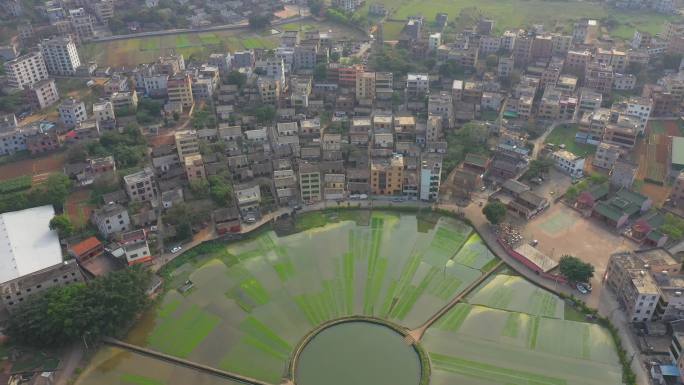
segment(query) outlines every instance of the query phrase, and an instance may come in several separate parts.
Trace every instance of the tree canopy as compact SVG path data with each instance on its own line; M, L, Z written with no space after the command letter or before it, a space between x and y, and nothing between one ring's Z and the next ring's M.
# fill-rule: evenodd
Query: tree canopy
M497 201L493 201L486 204L482 211L485 216L490 223L495 225L501 223L505 219L506 213L506 206L501 202Z
M581 260L576 257L568 255L564 255L559 262L560 273L570 281L575 282L588 282L594 274L594 266Z
M117 271L85 283L75 283L65 286L56 286L48 289L39 295L32 295L12 313L7 324L6 332L12 341L26 345L40 347L60 347L83 338L93 342L104 336L115 336L133 321L136 315L145 308L148 302L146 292L151 276L150 271L137 268Z
M68 237L74 233L74 227L67 215L62 215L58 215L52 218L49 223L49 228L58 232L60 238Z

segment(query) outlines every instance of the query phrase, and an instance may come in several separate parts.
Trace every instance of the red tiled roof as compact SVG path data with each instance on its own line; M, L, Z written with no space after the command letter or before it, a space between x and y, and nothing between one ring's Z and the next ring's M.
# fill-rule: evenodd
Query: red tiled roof
M72 246L71 245L71 250L76 256L80 256L93 249L101 245L101 242L97 238L93 236L82 241Z

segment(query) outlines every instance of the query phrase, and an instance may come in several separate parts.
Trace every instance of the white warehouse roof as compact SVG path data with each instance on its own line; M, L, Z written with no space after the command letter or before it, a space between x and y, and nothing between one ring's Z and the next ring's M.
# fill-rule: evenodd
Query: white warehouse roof
M47 205L28 209L0 214L0 283L4 283L58 264L62 263L63 261L58 235L56 231L50 230L49 225L50 220L55 216L54 207Z

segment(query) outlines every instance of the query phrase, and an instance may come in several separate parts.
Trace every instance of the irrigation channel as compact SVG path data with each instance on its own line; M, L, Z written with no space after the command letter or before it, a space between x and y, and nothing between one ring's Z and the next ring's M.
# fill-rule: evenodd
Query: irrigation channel
M269 383L234 373L215 368L188 360L179 358L150 349L134 345L112 338L107 338L103 341L109 345L127 350L160 360L180 365L202 372L212 375L251 385L274 385ZM419 343L427 329L450 310L488 278L498 270L504 263L501 260L496 266L485 273L443 307L430 317L427 321L417 328L404 333L404 340L411 344L415 344ZM335 320L322 325L308 336L305 343L301 343L299 348L295 352L292 361L292 366L296 366L298 360L310 341L321 332L337 324L345 324L371 322L362 320L353 321L354 317L346 317L345 319ZM295 385L296 370L291 369L288 378L284 379L282 385ZM310 380L305 380L305 385Z

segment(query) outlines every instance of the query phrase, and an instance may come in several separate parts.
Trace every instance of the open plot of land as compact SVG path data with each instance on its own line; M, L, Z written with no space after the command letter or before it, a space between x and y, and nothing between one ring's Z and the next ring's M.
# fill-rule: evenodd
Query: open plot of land
M551 143L557 145L565 144L565 149L581 157L585 157L595 153L596 147L591 145L578 143L575 140L575 136L578 131L578 126L575 124L568 124L566 125L560 125L554 128L554 130L546 137L546 143Z
M39 157L35 157L6 164L0 165L0 180L4 180L16 178L25 175L39 176L42 174L46 174L61 171L64 164L64 153L55 153Z
M91 204L89 203L90 195L90 190L78 190L68 196L65 203L64 209L69 218L76 228L81 228L86 225L92 212L96 208Z
M498 275L483 286L479 287L477 291L470 295L467 301L472 304L481 305L486 307L519 312L546 317L563 319L564 315L564 310L565 304L560 298L532 284L520 276Z
M500 33L507 29L512 29L536 23L543 23L548 29L553 29L557 24L565 28L573 22L579 19L588 17L598 19L610 17L615 26L611 32L616 37L624 39L631 39L636 28L653 34L661 32L665 20L675 16L667 16L654 13L634 12L613 9L598 3L574 1L570 2L550 2L542 0L453 0L449 1L441 0L380 0L391 13L391 17L395 19L404 19L413 15L423 15L427 20L432 21L438 12L444 12L449 14L450 20L455 20L462 10L471 10L485 17L494 19L496 31ZM367 12L368 4L360 11Z
M682 136L682 125L677 121L659 121L651 120L647 125L645 137L639 140L634 151L634 160L639 166L637 173L636 179L643 182L639 188L640 192L652 198L656 204L661 204L666 200L669 195L670 189L666 184L668 166L671 143L670 137L675 136Z
M80 51L85 60L93 60L103 65L114 66L134 66L139 64L153 62L160 56L171 53L182 53L186 59L192 56L201 59L207 57L210 53L232 51L257 48L276 48L281 34L271 35L270 30L259 32L246 29L243 30L229 30L209 32L189 32L163 36L141 37L119 40L85 44ZM318 29L322 31L332 31L333 35L342 36L360 36L360 31L342 25L328 22L319 22L311 20L301 24L299 23L286 24L276 27L279 30L296 30L300 27L304 30Z

